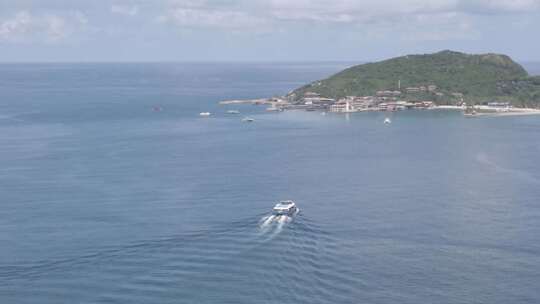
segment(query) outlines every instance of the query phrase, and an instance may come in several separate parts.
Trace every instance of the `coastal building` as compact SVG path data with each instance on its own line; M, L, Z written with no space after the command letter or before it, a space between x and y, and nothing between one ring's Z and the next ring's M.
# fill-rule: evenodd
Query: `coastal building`
M335 103L335 100L330 98L322 97L320 94L312 92L306 92L303 99L302 100L304 105L330 106L328 105Z
M378 106L378 110L383 111L387 111L389 109L389 105L386 103L380 103Z
M348 96L347 98L342 100L342 101L346 101L348 100L353 108L360 111L365 110L373 106L377 103L378 99L377 97L369 96L360 96L362 97L354 96Z
M385 102L378 104L378 110L383 111L393 111L404 110L407 108L407 104L409 104L405 101L395 101L393 102Z
M420 88L416 87L407 87L406 89L407 93L413 93L420 92Z
M351 101L349 100L341 100L336 103L330 106L329 108L330 112L345 113L357 112L358 110L353 107Z
M361 110L365 110L370 108L374 106L375 105L375 101L373 100L365 100L361 101L357 101L353 102L353 107L356 109Z
M408 102L404 101L399 101L395 102L396 111L397 110L403 110L407 109Z
M509 102L488 102L488 104L486 104L490 107L497 108L509 108L511 106Z
M316 105L322 105L327 106L331 105L335 103L335 100L330 98L318 97L320 98L314 98L310 99L311 103L311 104Z
M428 91L433 92L437 90L437 86L435 85L430 85L426 88L428 88Z
M339 102L335 104L330 106L329 109L330 112L343 112L345 108L345 103L343 103Z

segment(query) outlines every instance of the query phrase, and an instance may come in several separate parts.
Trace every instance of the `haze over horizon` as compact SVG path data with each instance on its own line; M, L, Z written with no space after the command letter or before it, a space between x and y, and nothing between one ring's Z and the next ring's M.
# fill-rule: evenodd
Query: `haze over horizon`
M514 1L492 0L409 0L363 1L341 0L332 1L312 0L289 1L281 0L158 0L154 1L130 0L115 1L107 0L97 2L58 0L24 0L20 1L0 1L0 50L3 62L181 61L185 62L210 61L373 61L413 53L429 53L447 49L469 53L503 53L520 62L540 62L540 42L531 38L540 26L540 0L518 0Z

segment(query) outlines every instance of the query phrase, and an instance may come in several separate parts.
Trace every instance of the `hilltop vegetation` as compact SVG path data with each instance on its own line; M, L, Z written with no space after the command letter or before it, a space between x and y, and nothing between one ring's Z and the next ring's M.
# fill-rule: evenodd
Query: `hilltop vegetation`
M432 100L439 104L452 104L459 103L463 95L463 101L477 103L492 101L508 101L517 106L537 106L540 102L540 77L530 77L525 69L506 55L492 54L473 55L450 51L444 51L433 54L413 55L399 57L375 63L370 63L351 67L326 79L317 81L297 89L288 95L293 99L298 100L307 92L314 92L330 98L341 98L347 96L366 96L375 95L377 91L390 90L399 90L398 81L401 85L402 94L399 99L408 100ZM415 92L405 89L431 86L436 86L437 90Z

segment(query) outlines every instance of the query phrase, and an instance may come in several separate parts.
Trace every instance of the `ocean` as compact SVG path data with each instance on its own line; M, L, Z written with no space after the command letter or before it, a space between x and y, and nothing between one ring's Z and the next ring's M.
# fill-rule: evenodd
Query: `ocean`
M468 120L455 111L406 111L391 113L392 125L383 124L386 113L327 114L297 111L270 113L258 105L218 105L219 100L265 97L284 93L307 82L327 76L347 66L342 63L208 63L104 64L0 64L0 303L382 303L540 303L540 257L540 116L485 117ZM301 210L295 217L268 220L275 202L286 199L294 200ZM253 123L240 122L245 115L256 119ZM210 118L198 117L204 111L214 113ZM240 115L225 114L227 110L240 110Z

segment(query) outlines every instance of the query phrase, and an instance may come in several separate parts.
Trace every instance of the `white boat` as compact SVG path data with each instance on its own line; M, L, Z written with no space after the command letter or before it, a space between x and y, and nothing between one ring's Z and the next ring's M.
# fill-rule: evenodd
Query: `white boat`
M388 118L385 118L384 123L387 124L391 124L391 122L390 118L386 117Z
M291 216L297 213L299 210L294 202L290 200L284 200L286 201L281 201L275 205L272 211L273 215L287 215Z
M255 119L248 117L246 117L242 119L242 122L253 122L254 120Z
M240 114L240 111L236 110L229 110L228 109L227 114Z
M207 117L211 115L211 113L209 112L202 112L198 114L202 117Z

